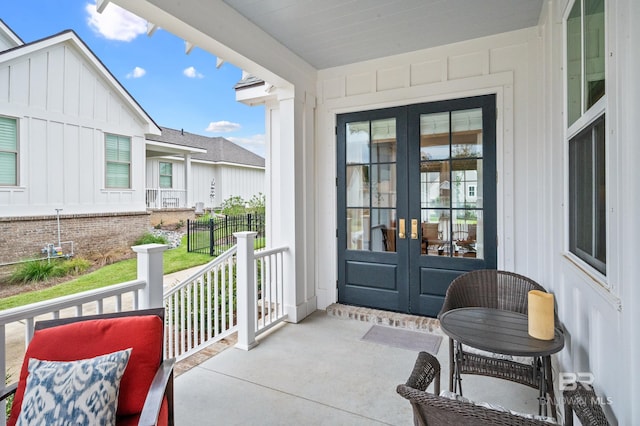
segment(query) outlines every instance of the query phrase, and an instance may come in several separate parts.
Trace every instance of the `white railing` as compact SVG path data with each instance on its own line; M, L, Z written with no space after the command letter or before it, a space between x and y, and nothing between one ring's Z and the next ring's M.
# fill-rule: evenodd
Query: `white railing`
M10 382L17 381L25 350L33 335L36 320L61 318L164 306L166 310L165 319L165 357L180 360L215 342L237 331L238 339L237 347L248 350L256 345L255 337L287 319L284 306L285 296L285 254L288 248L278 248L254 251L255 232L240 232L235 234L238 244L219 256L183 282L163 293L162 253L169 246L156 244L132 247L138 254L138 276L135 280L20 307L0 311L0 370L6 378L9 366ZM0 406L0 426L5 424L4 401ZM0 390L5 388L4 380L0 385Z
M247 350L255 346L255 337L286 319L284 308L284 254L288 248L253 251L255 232L241 232L233 234L238 240L238 245L234 246L179 284L165 293L164 300L167 322L165 331L166 335L165 357L181 360L207 346L238 331L238 347Z
M146 204L147 208L155 208L159 209L170 208L181 208L186 207L186 201L187 191L183 189L146 188Z
M255 252L254 257L256 300L256 324L255 322L256 335L259 335L286 319L286 315L284 309L284 255L287 250L286 248L277 248Z
M200 270L164 294L164 304L166 312L165 344L165 358L174 358L180 360L196 352L206 345L222 339L237 330L235 289L237 285L235 275L237 246L233 247L206 265Z

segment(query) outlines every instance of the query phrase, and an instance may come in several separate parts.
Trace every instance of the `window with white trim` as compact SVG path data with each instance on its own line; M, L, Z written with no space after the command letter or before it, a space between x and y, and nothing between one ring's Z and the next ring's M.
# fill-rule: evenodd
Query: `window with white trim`
M159 180L160 188L173 188L172 175L172 163L168 162L159 162Z
M17 119L0 116L0 186L18 186L18 154Z
M566 68L567 124L569 165L569 251L606 276L606 230L607 226L606 213L606 144L605 41L605 0L575 0L566 21Z
M128 137L109 134L106 134L105 143L106 173L106 179L105 184L106 188L114 188L127 189L131 188L131 139Z

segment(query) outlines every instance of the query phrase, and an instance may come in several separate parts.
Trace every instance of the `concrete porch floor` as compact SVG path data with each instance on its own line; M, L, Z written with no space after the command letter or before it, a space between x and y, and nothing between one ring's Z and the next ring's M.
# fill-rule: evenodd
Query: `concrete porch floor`
M317 311L298 324L283 324L260 337L258 346L248 352L229 346L233 341L222 342L217 346L180 363L175 383L175 413L177 425L207 425L212 424L239 425L259 424L274 425L383 425L413 425L411 405L395 392L396 384L406 382L418 353L360 340L373 323L425 330L441 335L437 320L336 305L325 311ZM464 395L471 399L499 404L513 410L537 414L537 390L502 380L463 375ZM442 389L448 388L448 339L444 336L437 355L442 367Z

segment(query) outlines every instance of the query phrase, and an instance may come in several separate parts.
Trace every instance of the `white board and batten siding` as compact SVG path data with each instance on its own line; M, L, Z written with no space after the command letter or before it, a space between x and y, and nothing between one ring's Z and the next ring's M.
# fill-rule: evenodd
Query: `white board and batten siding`
M31 47L25 53L21 53L26 47L15 50L12 57L0 56L0 115L18 119L19 173L17 187L0 187L0 215L6 217L45 215L55 214L55 208L62 208L65 214L145 211L144 173L145 151L145 134L153 124L132 101L122 94L123 90L104 68L96 65L96 60L75 36L64 34ZM131 137L131 188L119 190L105 189L105 133Z
M219 207L223 201L233 196L240 196L247 202L254 196L265 192L265 172L263 168L247 166L215 163L203 161L192 160L190 185L192 192L190 198L193 204L203 201L205 208ZM147 188L159 188L159 162L168 162L172 164L173 182L173 189L180 190L185 190L184 171L184 161L180 159L147 159L146 166ZM215 178L215 198L211 200L211 183Z

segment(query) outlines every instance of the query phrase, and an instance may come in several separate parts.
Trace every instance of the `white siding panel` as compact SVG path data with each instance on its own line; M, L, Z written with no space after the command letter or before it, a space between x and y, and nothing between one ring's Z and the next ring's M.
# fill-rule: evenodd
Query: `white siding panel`
M120 121L120 104L117 98L110 92L107 95L106 102L107 122L113 125L118 125Z
M345 78L336 78L330 79L324 81L322 86L323 88L323 95L325 99L335 99L344 97L346 93L345 82Z
M29 121L29 139L30 145L28 151L28 156L27 161L29 165L27 172L28 176L23 184L29 188L30 204L41 205L47 203L48 181L49 171L47 165L48 165L47 140L47 121L39 119L33 119Z
M216 204L220 204L225 200L234 196L239 196L248 201L252 196L256 195L260 192L265 193L264 186L264 171L260 170L243 168L230 166L220 166L219 171L219 179L216 179ZM220 193L220 199L218 196Z
M29 81L29 63L26 59L11 65L10 74L10 102L15 105L26 106L28 105Z
M63 113L64 97L64 62L65 50L63 46L54 46L49 50L48 57L48 65L47 108L51 112Z
M64 203L64 193L65 189L64 170L63 171L65 157L64 146L64 124L57 122L48 122L47 157L46 177L48 189L47 200L48 204L55 206L62 206Z
M70 48L65 49L64 72L64 113L71 116L77 117L79 114L79 108L80 86L79 88L81 62L74 50Z
M95 120L102 122L107 122L107 107L109 94L107 89L102 82L98 81L97 80L95 88L95 95L94 116Z
M48 56L46 52L43 52L31 58L29 73L30 71L29 80L29 95L30 99L29 104L30 107L43 110L46 109L47 87L48 82L47 69Z
M346 92L347 96L351 96L363 94L370 93L372 92L375 86L374 81L375 77L374 73L369 72L367 73L363 73L352 75L347 76L346 83Z
M79 109L79 116L85 118L94 118L94 106L96 102L95 93L96 77L90 68L88 68L86 64L82 64L80 68L80 74L79 78L80 84Z
M485 69L488 69L488 60L486 51L481 51L468 54L449 57L448 68L448 78L452 80L484 75L485 73Z
M216 179L216 193L215 200L212 200L210 196L211 182L215 177L215 171L214 166L194 163L192 164L193 186L193 202L203 202L208 207L214 207L220 204L222 200L219 196L219 189L218 179Z
M0 103L4 104L9 102L9 88L10 82L9 78L10 72L10 68L7 66L3 67L0 67Z
M64 204L78 205L80 201L80 188L82 177L81 168L86 168L84 158L80 156L80 145L79 136L80 130L79 126L67 125L64 128L63 170L58 174L63 177L64 191Z
M95 195L101 186L101 175L102 168L93 166L103 158L100 145L94 144L93 141L94 129L82 127L79 132L78 150L78 157L83 160L78 164L69 166L77 168L79 177L78 186L79 196L77 201L81 204L91 204L95 203Z
M377 90L380 91L396 89L409 86L410 66L403 66L401 67L397 67L382 69L377 72Z
M411 86L414 86L435 83L442 81L443 73L443 60L431 60L433 61L420 62L411 65L411 71L410 80Z

